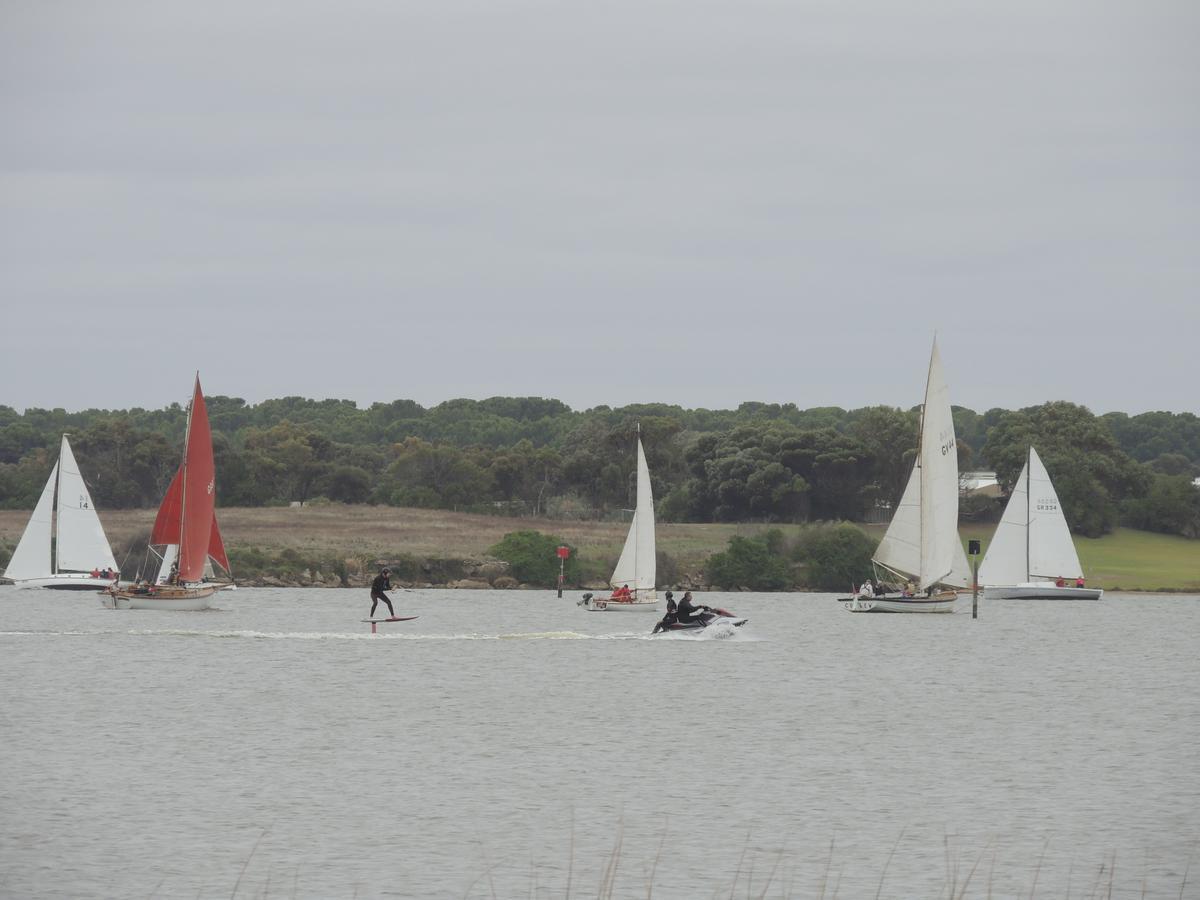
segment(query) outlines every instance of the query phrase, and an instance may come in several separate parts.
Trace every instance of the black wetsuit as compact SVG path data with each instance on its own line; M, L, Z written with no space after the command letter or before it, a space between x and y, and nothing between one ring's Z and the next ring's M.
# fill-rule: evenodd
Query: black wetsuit
M391 602L384 592L391 589L390 578L388 575L380 574L372 581L371 592L372 606L371 608L370 617L374 617L376 608L379 601L383 602L388 606L390 617L395 617L395 612Z
M686 597L679 602L677 609L677 618L679 623L686 624L698 621L702 621L702 611L693 605L693 601Z

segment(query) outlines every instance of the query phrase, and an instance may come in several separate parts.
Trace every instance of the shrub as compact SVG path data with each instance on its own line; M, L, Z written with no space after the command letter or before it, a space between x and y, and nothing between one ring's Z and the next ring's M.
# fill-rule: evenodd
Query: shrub
M514 577L521 582L544 587L557 586L560 564L556 548L567 543L559 538L532 530L507 533L500 542L489 549L489 555L508 562ZM578 559L573 547L565 565L564 581L574 584L578 583Z
M843 522L835 524L822 524L805 529L795 550L796 559L805 564L804 582L807 587L823 590L842 590L852 584L856 585L872 574L871 559L878 543L858 527L850 523Z
M705 564L706 577L710 584L726 589L745 588L758 591L788 590L792 581L787 561L781 556L771 551L771 544L782 544L782 534L776 531L753 538L734 536L730 538L727 549L710 557Z

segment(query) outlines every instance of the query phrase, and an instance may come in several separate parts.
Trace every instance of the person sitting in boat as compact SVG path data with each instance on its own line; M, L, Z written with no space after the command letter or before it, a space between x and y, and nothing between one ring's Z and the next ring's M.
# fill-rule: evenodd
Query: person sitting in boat
M858 596L861 598L869 598L875 596L875 589L871 579L867 579L861 586L858 592Z
M1067 585L1066 580L1060 575L1055 582L1055 587L1066 587Z
M374 617L378 602L382 601L387 607L391 617L395 618L395 612L391 602L384 592L393 588L390 582L390 570L385 566L372 582L371 589L372 604L370 617Z
M1085 582L1084 577L1081 575L1076 578L1075 583L1075 588L1085 588Z
M679 603L677 609L677 615L678 621L682 624L689 624L695 622L702 621L704 615L710 609L706 606L694 604L691 592L687 591Z
M179 578L178 563L173 562L167 578L167 583L171 585L175 585L179 583Z
M621 601L630 601L632 597L628 584L625 584L613 592L610 599Z

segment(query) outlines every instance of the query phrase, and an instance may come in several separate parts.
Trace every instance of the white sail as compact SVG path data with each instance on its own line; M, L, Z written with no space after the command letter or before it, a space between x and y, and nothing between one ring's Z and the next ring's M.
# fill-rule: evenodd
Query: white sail
M1016 585L1026 582L1029 578L1028 555L1029 543L1028 524L1029 498L1028 489L1029 463L1027 459L1013 488L1001 518L980 567L980 580L985 586L1004 585Z
M42 493L5 572L5 578L17 580L44 577L52 574L51 563L51 536L54 502L54 492L59 466L57 461L45 485Z
M1035 449L1031 445L1026 462L1014 487L981 568L981 581L988 586L1013 586L1041 579L1052 580L1062 577L1072 580L1082 576L1082 569L1058 497L1047 472Z
M970 562L960 540L956 540L956 547L954 565L950 575L943 579L943 583L960 588L971 588L973 576Z
M919 576L921 560L921 522L920 507L921 485L921 469L914 465L902 497L885 534L874 555L873 561L882 567L904 576L915 578Z
M958 471L956 442L948 392L942 372L940 357L935 339L930 361L922 423L921 442L918 462L921 467L921 566L918 587L922 590L945 581L956 566L956 545L961 549L957 531L958 513Z
M1082 570L1075 547L1058 498L1047 471L1032 445L1029 451L1028 469L1029 513L1029 578L1055 579L1059 577L1074 579L1082 576Z
M625 543L610 582L615 588L627 584L639 599L654 596L656 577L656 560L655 527L652 492L648 467L640 438L637 444L637 467L636 508Z
M117 569L116 562L65 434L62 439L59 466L60 472L57 509L56 572L73 571L86 572L95 569Z
M156 580L157 584L166 584L173 564L177 563L179 546L176 544L164 545L161 563Z

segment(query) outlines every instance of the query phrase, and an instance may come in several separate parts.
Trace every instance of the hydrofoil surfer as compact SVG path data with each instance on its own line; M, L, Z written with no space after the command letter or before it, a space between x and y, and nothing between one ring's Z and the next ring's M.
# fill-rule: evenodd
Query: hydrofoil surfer
M371 587L372 606L369 618L373 618L379 601L385 603L389 611L390 617L395 618L395 611L389 598L385 595L385 591L391 590L392 586L390 582L390 570L384 567L373 581Z

